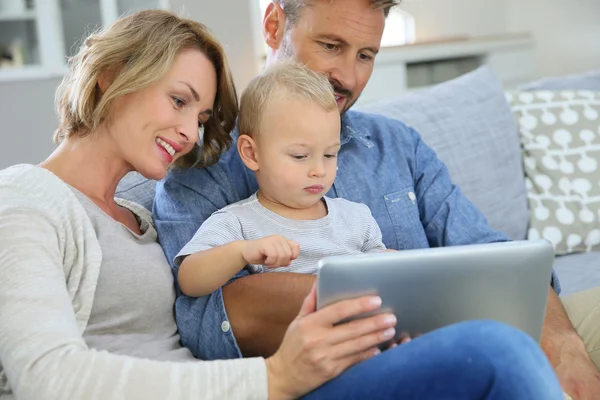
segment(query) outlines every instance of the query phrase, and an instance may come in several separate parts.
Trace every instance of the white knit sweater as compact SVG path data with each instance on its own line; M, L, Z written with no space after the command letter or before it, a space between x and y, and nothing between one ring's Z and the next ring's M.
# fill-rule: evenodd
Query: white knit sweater
M68 186L49 171L32 165L19 165L0 172L0 399L42 399L46 400L89 399L107 400L112 399L267 399L266 365L262 358L186 363L161 362L112 354L88 348L82 337L89 318L102 259L100 247L91 223L84 209ZM141 207L129 204L137 212L143 212Z

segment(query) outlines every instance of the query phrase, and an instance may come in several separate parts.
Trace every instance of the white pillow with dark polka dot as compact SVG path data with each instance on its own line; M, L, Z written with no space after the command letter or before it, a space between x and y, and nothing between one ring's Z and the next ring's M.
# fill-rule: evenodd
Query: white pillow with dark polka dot
M553 243L557 254L564 254L600 250L600 92L584 91L529 91L507 93L507 98L517 119L522 147L530 216L529 239L545 238Z

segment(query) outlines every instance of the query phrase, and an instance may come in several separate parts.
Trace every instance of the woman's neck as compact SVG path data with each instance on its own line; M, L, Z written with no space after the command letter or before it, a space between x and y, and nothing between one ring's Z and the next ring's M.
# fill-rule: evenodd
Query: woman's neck
M126 173L132 169L120 155L107 135L90 135L83 138L68 138L63 141L47 160L41 163L40 167L47 169L64 181L78 190L97 203L103 204L110 207L114 204L114 197L117 185Z

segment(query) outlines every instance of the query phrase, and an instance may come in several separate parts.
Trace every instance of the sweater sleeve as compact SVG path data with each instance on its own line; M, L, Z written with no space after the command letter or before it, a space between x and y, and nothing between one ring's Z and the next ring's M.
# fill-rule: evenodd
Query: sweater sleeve
M22 197L7 196L7 190L0 190L0 362L15 397L22 399L65 399L69 398L116 399L138 398L143 399L267 399L267 379L265 361L261 358L220 361L175 363L154 361L113 354L88 348L77 326L74 307L68 292L63 264L66 256L62 251L65 234L44 208ZM0 388L0 395L7 394L8 388Z

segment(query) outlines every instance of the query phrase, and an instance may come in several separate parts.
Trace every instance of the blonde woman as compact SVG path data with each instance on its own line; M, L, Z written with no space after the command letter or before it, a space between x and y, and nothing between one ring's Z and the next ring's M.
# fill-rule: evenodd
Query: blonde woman
M172 164L188 165L197 158L199 127L203 134L202 163L211 164L228 145L237 112L237 98L222 48L201 24L161 11L146 11L120 20L106 30L90 36L70 64L70 68L56 95L61 122L54 139L60 144L54 153L38 166L18 165L0 172L0 364L6 378L0 379L0 398L40 399L127 398L131 399L284 398L302 395L372 354L384 331L394 325L381 316L346 327L332 328L333 322L342 316L377 309L379 299L365 298L341 304L314 314L314 295L310 296L279 353L269 359L255 358L218 362L197 362L188 350L180 346L173 314L175 296L172 273L156 238L150 215L137 205L114 199L116 185L127 172L134 170L151 179L161 179Z
M113 198L117 184L128 171L136 171L151 179L162 179L171 165L188 166L199 158L200 165L210 165L228 145L237 112L237 100L222 48L201 24L161 11L146 11L122 19L102 32L90 36L74 59L56 97L61 121L55 139L59 145L54 153L39 165L18 165L0 172L0 399L288 399L306 395L315 398L351 398L347 391L359 387L353 396L364 398L365 389L376 396L420 395L405 385L421 347L432 343L422 339L402 353L403 345L374 358L376 347L395 324L393 316L385 314L334 327L342 318L378 309L381 300L369 297L339 303L316 313L314 290L306 299L297 317L290 326L278 351L272 357L206 362L198 361L180 344L173 313L175 295L172 272L160 246L148 212L140 206ZM558 386L545 359L533 342L509 328L488 324L495 332L482 331L489 346L485 356L463 367L468 377L476 373L481 384L471 390L511 399L510 393L531 394L533 398L551 398ZM514 356L506 367L492 365L493 350ZM433 380L436 368L421 370L423 389ZM359 364L336 379L332 379L355 364ZM201 148L195 145L202 130Z

